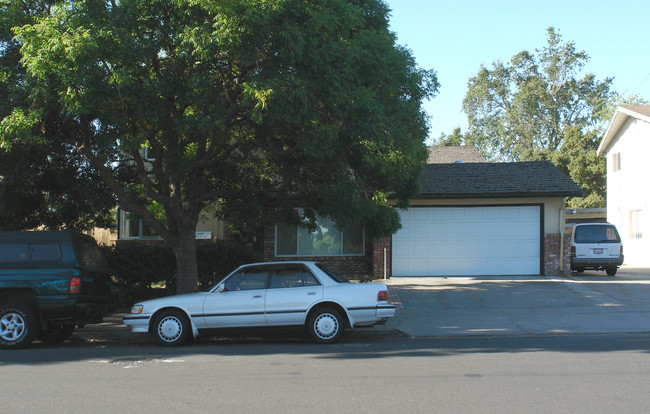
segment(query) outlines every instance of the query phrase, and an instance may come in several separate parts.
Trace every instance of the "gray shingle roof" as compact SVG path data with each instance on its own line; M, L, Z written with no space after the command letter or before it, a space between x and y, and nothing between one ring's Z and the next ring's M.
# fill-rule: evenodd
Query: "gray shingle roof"
M533 162L493 163L426 164L424 168L424 172L421 180L422 190L420 198L450 199L465 198L480 198L563 197L582 196L583 192L578 185L549 161L537 161Z

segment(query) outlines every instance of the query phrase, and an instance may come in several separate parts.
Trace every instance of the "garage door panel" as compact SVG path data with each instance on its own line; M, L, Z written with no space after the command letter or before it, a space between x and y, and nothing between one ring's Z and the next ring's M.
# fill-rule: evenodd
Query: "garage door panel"
M540 274L540 248L541 210L540 206L499 206L497 207L445 207L413 208L406 211L400 211L403 228L393 236L393 276L455 275Z

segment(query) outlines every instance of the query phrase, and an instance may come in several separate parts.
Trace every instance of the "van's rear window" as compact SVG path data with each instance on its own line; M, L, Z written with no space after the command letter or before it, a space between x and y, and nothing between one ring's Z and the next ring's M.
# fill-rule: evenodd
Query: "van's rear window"
M59 261L61 258L61 252L58 244L54 243L40 243L36 244L22 243L8 243L6 244L0 244L0 263L16 263L34 261L34 262L55 261Z
M575 237L574 239L576 243L619 243L620 239L619 235L615 227L610 225L588 225L586 226L578 226L575 230Z

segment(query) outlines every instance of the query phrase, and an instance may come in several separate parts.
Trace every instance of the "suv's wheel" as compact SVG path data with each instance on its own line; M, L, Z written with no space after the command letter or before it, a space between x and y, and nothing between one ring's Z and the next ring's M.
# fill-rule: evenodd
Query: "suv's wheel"
M612 276L616 275L617 271L617 267L607 267L606 270L607 275Z
M309 333L313 340L319 343L334 343L339 337L343 330L343 321L338 311L328 308L322 308L313 313L308 322L307 328Z
M61 325L50 325L47 330L42 331L38 338L43 342L48 343L59 343L63 342L71 337L75 329L75 326L71 324L63 324Z
M38 326L35 312L28 306L20 302L15 302L6 304L0 306L0 347L9 349L27 347L37 335Z
M184 344L189 339L191 332L191 325L189 320L183 312L171 309L164 311L156 317L151 330L155 340L158 344L166 346L176 346Z

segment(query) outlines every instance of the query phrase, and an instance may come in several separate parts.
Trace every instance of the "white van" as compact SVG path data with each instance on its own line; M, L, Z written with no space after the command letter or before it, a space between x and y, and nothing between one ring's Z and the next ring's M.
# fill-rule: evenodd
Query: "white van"
M619 234L615 226L608 223L578 223L573 226L571 234L571 270L580 273L586 269L605 270L608 275L612 276L616 274L617 270L624 262L623 248Z

